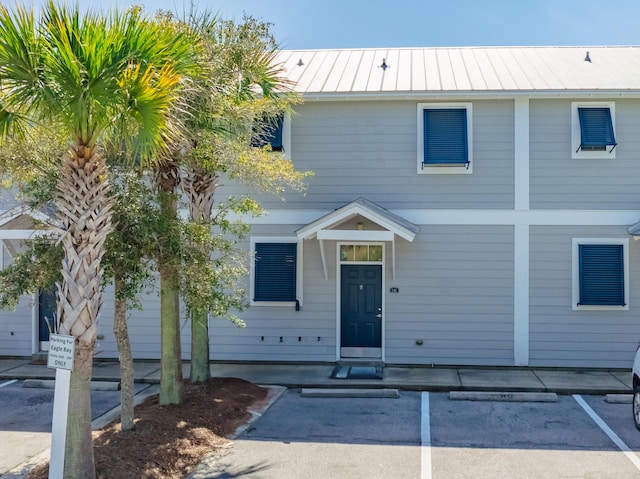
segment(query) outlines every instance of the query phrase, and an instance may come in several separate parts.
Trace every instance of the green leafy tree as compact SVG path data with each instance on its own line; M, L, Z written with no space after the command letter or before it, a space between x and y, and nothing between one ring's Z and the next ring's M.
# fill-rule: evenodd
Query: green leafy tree
M112 193L114 200L113 212L115 227L106 240L106 251L104 259L105 278L114 280L114 319L113 328L119 356L121 383L121 404L120 408L121 430L126 431L134 428L134 368L127 322L127 311L131 308L142 308L137 295L145 289L151 289L154 283L154 265L150 263L149 253L154 247L154 237L156 233L158 210L154 195L144 177L138 172L125 169L116 175L118 180L113 182Z
M65 478L94 478L95 474L91 433L90 383L97 322L102 302L102 260L107 236L113 230L109 174L100 146L104 138L119 136L129 150L138 152L142 159L149 158L162 148L173 130L170 113L180 94L182 74L193 67L191 39L143 17L139 9L131 9L124 13L113 11L108 15L97 13L81 14L78 6L71 9L48 2L38 17L31 9L20 7L10 10L0 4L0 133L5 137L29 135L32 125L47 126L66 136L69 148L56 164L58 173L55 203L63 253L61 280L57 290L59 332L75 337L76 351L71 380L64 473Z
M203 46L201 63L204 72L187 99L191 105L190 114L184 121L186 133L182 155L182 188L188 199L189 218L194 228L225 224L216 217L212 220L215 193L220 177L224 175L269 192L280 194L287 188L304 191L304 180L311 174L296 171L292 163L280 153L252 146L252 139L262 136L278 116L284 115L299 99L289 91L289 86L275 60L277 45L270 31L270 25L248 16L239 24L232 21L224 21L206 14L197 18L191 17L189 24L201 38ZM214 262L205 267L211 294L201 294L202 286L189 286L189 281L198 281L201 277L187 277L187 284L184 290L186 305L196 305L190 308L191 328L191 381L205 381L210 378L208 315L226 316L231 306L239 307L235 295L224 296L230 285L215 280L216 269L232 268L234 272L240 271L232 262L222 262L219 258L225 258L229 244L217 243L213 237L208 240L214 249ZM240 204L231 199L231 209ZM247 233L236 231L239 239ZM247 202L239 209L246 211ZM223 226L222 233L229 232ZM230 278L239 279L231 273ZM253 206L252 215L257 212Z
M61 263L63 256L62 248L49 238L45 237L37 237L27 243L27 248L15 257L13 262L0 271L0 309L15 309L22 296L27 293L34 293L40 290L47 290L61 280L59 264Z

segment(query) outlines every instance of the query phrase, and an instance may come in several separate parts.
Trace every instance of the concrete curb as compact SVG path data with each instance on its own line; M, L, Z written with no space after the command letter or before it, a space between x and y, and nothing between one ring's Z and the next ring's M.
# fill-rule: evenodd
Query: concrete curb
M269 392L265 400L261 402L255 410L249 410L251 417L248 421L237 429L227 438L234 440L241 434L250 428L251 424L261 417L289 388L281 386L263 385L260 387L268 388ZM220 452L207 454L201 461L184 479L207 479L212 477L213 472L220 472L219 464ZM224 448L230 449L234 444L229 442Z
M0 479L22 479L35 467L50 460L50 448L38 452L24 462L18 465L11 470L1 475ZM92 421L91 425L93 430L101 429L119 417L120 411L120 406L117 406ZM149 397L159 393L159 386L152 385L139 392L134 397L134 404L137 405ZM26 386L29 387L39 387L37 386Z
M91 390L104 391L116 391L120 390L120 380L116 381L91 381L90 388ZM34 388L55 389L55 380L33 379L24 379L22 387L27 388Z
M342 388L303 388L300 393L301 397L322 398L399 398L399 393L398 389L359 389L354 388L350 389Z
M253 422L257 420L287 391L287 387L277 386L260 386L269 389L268 395L264 401L258 405L257 409L250 409L248 412L252 415L248 422L237 428L236 431L227 438L231 439L235 439L249 428Z
M101 429L119 418L121 408L120 404L92 421L91 425L93 430ZM150 385L136 394L134 395L134 406L138 405L148 398L159 393L159 385Z
M612 404L632 404L633 400L633 394L607 394L605 398L605 402Z
M519 392L494 392L472 391L452 391L449 395L450 400L486 401L519 402L558 402L558 397L556 393Z

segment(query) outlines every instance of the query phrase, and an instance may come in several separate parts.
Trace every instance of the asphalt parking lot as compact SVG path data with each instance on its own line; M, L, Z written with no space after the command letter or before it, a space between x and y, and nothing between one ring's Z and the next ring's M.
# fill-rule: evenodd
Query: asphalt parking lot
M52 422L54 388L37 388L23 387L25 381L11 380L0 382L0 479L12 479L20 476L16 473L9 474L9 470L15 472L18 466L28 462L32 458L50 447L50 437ZM98 418L119 405L120 401L120 392L116 390L92 390L91 398L93 419ZM135 392L140 392L150 385L137 384Z
M390 478L441 479L536 478L640 478L640 434L633 425L630 404L608 403L603 396L574 395L558 396L556 402L520 402L452 400L449 393L401 391L398 398L303 398L298 390L287 391L237 439L228 453L194 474L193 479L228 479L238 477L251 479L300 478L321 479ZM0 478L14 478L6 472L36 452L49 447L53 390L22 388L22 381L4 381L0 386ZM118 405L119 391L92 391L93 413L96 417Z
M451 400L448 393L401 392L399 399L309 398L301 397L298 391L290 390L241 436L227 455L196 478L225 479L238 477L267 479L300 478L386 478L445 479L468 478L520 478L527 479L554 478L640 478L640 434L633 425L630 404L613 404L606 402L604 396L559 396L558 401L549 403Z

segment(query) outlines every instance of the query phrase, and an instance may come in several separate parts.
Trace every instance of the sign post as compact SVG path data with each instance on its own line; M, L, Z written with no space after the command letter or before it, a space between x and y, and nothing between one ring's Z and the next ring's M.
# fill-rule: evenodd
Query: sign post
M51 334L49 342L49 351L47 367L56 369L52 425L49 475L49 479L62 479L64 472L64 460L66 441L68 410L69 401L71 372L73 368L75 345L75 337Z

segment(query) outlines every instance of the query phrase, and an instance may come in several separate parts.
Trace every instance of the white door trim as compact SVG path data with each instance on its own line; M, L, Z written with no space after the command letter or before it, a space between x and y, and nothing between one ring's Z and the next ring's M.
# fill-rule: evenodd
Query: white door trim
M350 241L346 242L336 242L336 361L342 360L341 353L341 265L379 265L381 268L381 304L382 312L381 335L381 357L378 359L384 362L386 357L386 312L385 301L386 297L385 293L386 269L386 243L382 242L363 242ZM350 244L369 245L382 245L382 262L359 261L340 261L340 246L345 245L352 245ZM371 359L375 359L363 357L362 360ZM355 358L344 358L352 360Z

